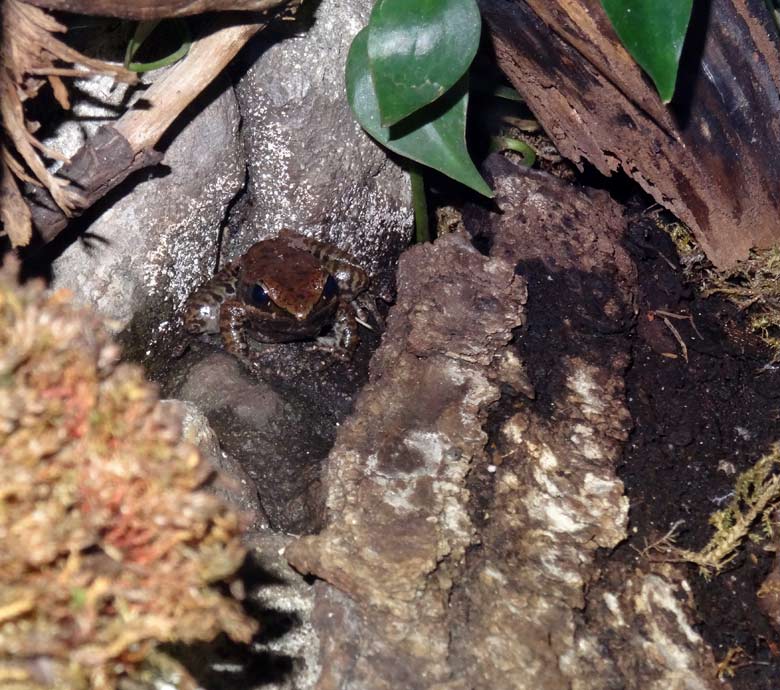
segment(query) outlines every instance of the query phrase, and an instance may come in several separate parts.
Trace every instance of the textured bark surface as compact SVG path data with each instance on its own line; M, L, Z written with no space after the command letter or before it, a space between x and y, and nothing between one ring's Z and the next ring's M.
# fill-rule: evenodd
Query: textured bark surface
M712 262L724 267L746 257L751 247L768 247L780 241L780 186L776 183L780 169L780 56L777 31L762 0L719 0L697 4L683 58L675 99L668 108L661 103L651 83L619 43L598 0L483 0L480 5L494 42L499 63L564 155L576 162L588 161L607 176L621 168L662 204L690 226Z
M98 15L140 20L147 20L189 15L210 11L237 10L248 10L259 11L269 9L278 3L274 0L26 0L29 4L52 10L75 12L81 14Z
M500 398L499 386L491 378L491 365L522 319L525 284L508 262L482 257L463 236L448 236L433 246L417 246L402 257L399 274L399 302L392 312L382 345L371 362L371 379L358 399L355 413L342 428L325 474L330 524L319 536L302 539L288 548L288 557L297 569L315 574L350 595L347 600L329 587L320 591L315 616L327 626L323 629L322 670L319 687L420 688L451 681L448 599L469 547L477 540L469 511L465 477L483 455L486 437L482 429L489 406Z
M692 628L684 581L671 569L654 572L595 562L596 549L613 547L626 536L628 503L615 470L630 427L623 382L634 315L636 270L620 243L624 225L619 208L605 193L585 194L545 174L520 173L503 159L493 156L487 167L501 214L474 207L463 219L483 253L477 252L462 235L451 235L406 253L399 264L399 297L354 413L340 431L324 478L327 494L327 527L321 534L295 541L286 552L295 568L319 577L312 621L321 641L320 689L525 688L537 690L628 688L716 688L711 653ZM528 306L537 301L538 323L525 323Z

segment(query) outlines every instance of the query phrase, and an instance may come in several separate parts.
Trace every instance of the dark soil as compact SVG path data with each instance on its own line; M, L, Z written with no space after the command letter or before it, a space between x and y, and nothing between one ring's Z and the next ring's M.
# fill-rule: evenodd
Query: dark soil
M739 309L721 298L700 299L684 282L673 244L654 224L645 220L632 224L625 246L634 258L639 274L638 322L633 336L632 362L626 378L628 405L636 425L624 452L624 464L620 473L630 500L631 538L612 557L634 560L637 549L665 534L676 521L683 521L677 544L685 548L701 548L714 533L707 518L725 504L737 475L755 463L777 439L777 422L780 411L780 368L769 366L770 356L760 342L748 334ZM740 646L753 662L739 669L731 682L735 690L767 690L780 687L780 660L772 655L769 644L778 642L777 635L759 609L756 592L772 564L767 541L756 544L749 541L727 571L707 581L691 566L690 579L701 621L700 631L721 661L729 649ZM693 317L693 321L667 317L687 347L687 363L681 347L657 310Z
M708 517L727 503L738 474L752 466L778 440L777 421L780 417L780 367L771 365L771 352L749 331L743 314L731 302L719 297L701 298L687 282L670 239L653 221L638 214L623 242L639 273L635 322L624 321L625 332L619 333L588 317L603 311L588 304L588 293L597 302L618 288L608 275L551 276L543 265L524 265L521 271L529 284L526 326L518 330L516 344L537 393L533 402L508 390L492 410L487 425L491 454L498 463L505 452L498 431L519 405L553 413L562 382L554 380L561 356L573 354L591 361L608 355L611 339L628 339L632 358L626 372L626 398L635 425L625 448L620 472L630 504L630 538L611 553L602 553L602 561L633 568L640 556L637 552L666 534L675 523L680 523L677 544L686 549L701 549L714 533ZM717 663L738 646L745 652L733 678L727 678L734 690L776 690L780 685L780 660L773 653L780 638L758 607L757 591L772 566L772 544L764 539L757 543L747 540L727 570L707 581L692 564L688 574L699 616L698 631L713 649ZM483 474L470 478L471 514L477 525L491 493L490 477ZM587 347L571 333L589 333ZM681 345L659 312L675 329L686 350ZM591 286L587 290L571 288L571 282Z

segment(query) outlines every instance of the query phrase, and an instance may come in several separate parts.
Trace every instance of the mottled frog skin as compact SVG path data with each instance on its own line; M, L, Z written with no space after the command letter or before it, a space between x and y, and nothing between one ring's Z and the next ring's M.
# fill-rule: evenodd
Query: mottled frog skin
M278 343L315 339L318 349L329 351L337 358L346 360L351 357L358 343L355 298L367 289L369 278L353 257L338 248L285 229L276 237L257 242L241 257L222 268L213 278L193 292L185 304L183 319L185 329L194 334L219 333L226 350L248 363L253 362L249 339L262 343ZM330 327L331 333L326 337L321 334Z

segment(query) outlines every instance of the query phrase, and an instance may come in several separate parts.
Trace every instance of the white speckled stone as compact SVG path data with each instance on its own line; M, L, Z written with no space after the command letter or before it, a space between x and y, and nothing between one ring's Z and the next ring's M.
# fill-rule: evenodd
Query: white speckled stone
M412 217L408 177L356 123L347 104L344 69L349 46L355 34L366 24L374 0L323 0L317 7L313 23L299 34L282 40L262 34L256 47L258 56L237 84L237 94L243 117L242 133L247 151L249 207L239 228L232 227L225 256L243 253L251 243L286 226L323 238L351 251L374 274L394 262L411 237Z
M245 172L243 148L238 135L240 116L234 93L226 79L212 86L217 96L192 118L170 142L161 166L140 173L141 181L122 185L111 197L113 201L87 228L87 241L76 241L55 261L53 288L66 287L74 291L78 299L93 306L120 330L128 326L135 316L145 310L145 322L165 323L194 287L212 270L216 260L216 237L229 203L243 187ZM70 121L59 133L55 145L71 154L83 142L83 132ZM121 87L111 90L101 78L88 86L96 98L121 99ZM97 106L91 117L105 117L106 111ZM76 111L82 117L86 114L83 108Z

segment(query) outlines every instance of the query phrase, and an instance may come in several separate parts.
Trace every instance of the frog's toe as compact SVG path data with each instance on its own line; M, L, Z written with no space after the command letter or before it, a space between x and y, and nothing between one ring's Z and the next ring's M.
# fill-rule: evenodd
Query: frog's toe
M344 335L338 332L334 325L333 333L326 336L321 336L306 349L327 353L331 359L347 362L352 358L357 343L349 341L345 343Z
M373 296L367 293L362 293L352 304L357 315L357 322L370 330L375 330L369 323L372 318L374 322L378 327L380 331L385 329L385 323L377 307L376 302Z

